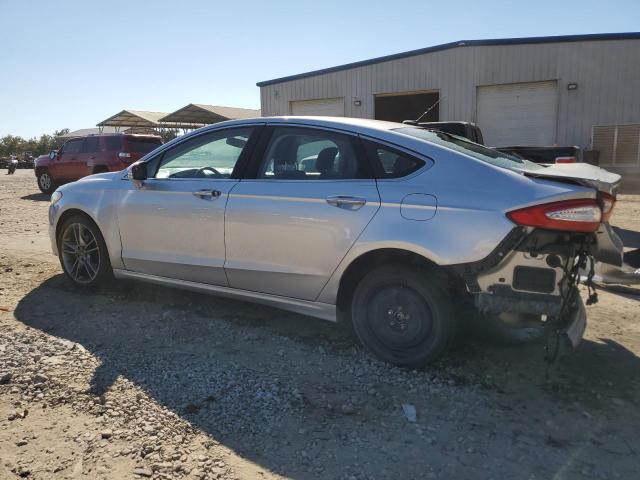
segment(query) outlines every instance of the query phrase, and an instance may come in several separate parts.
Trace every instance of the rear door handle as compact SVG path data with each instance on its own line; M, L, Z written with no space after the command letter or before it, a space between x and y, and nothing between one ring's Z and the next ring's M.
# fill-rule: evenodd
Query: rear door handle
M217 198L221 196L221 191L216 190L212 190L203 189L192 192L193 195L202 198Z
M360 197L346 196L331 196L326 198L326 202L330 205L345 209L356 210L360 208L366 204L366 199Z

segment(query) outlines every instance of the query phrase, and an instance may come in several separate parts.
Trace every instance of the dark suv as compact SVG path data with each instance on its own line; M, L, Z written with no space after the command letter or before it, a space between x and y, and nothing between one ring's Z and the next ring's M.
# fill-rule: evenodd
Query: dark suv
M162 144L162 137L151 135L127 134L98 134L68 140L59 150L51 152L48 157L42 156L36 160L34 168L40 190L44 193L52 193L59 184L77 180L90 174L122 170Z

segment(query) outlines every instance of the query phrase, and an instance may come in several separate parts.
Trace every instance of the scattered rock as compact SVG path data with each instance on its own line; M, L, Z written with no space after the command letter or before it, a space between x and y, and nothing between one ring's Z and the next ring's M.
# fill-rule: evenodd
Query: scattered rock
M25 409L21 411L16 411L8 415L8 420L10 421L14 420L23 419L28 415L28 411L29 410Z
M135 468L132 473L139 476L144 477L149 477L153 476L153 472L151 469L147 468Z
M21 465L16 468L12 469L13 473L22 478L26 478L30 476L31 475L31 471L28 467Z
M403 411L405 416L409 422L414 423L417 421L417 414L415 406L411 404L404 403L403 405L402 403L402 409Z

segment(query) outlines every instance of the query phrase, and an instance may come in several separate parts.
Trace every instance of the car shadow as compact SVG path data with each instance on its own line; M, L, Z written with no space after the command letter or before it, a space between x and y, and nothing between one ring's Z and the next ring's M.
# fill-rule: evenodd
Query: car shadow
M626 248L631 248L640 249L640 232L619 227L613 226L614 232L619 236L623 243Z
M25 195L21 197L19 197L23 200L37 201L48 202L50 201L50 196L49 194L41 193L35 193L33 194Z
M464 435L468 427L483 439L473 448L496 449L496 453L480 460L484 463L500 462L498 437L527 429L523 416L534 415L543 420L561 410L567 421L586 421L581 413L566 408L579 402L592 412L603 411L611 418L623 417L611 411L610 397L632 404L640 370L638 356L613 340L585 341L578 350L557 366L552 382L544 382L544 362L530 360L543 357L540 344L505 349L469 340L460 341L448 357L423 372L407 372L370 360L357 344L348 328L262 306L128 281L97 294L73 289L61 274L44 281L20 300L14 312L17 320L30 327L80 344L100 360L90 383L90 393L100 397L122 376L146 391L149 396L228 448L277 474L295 478L342 478L347 465L357 465L365 478L414 478L431 469L447 469L454 451L414 432L401 413L395 413L400 402L410 399L421 412L429 412L427 425ZM474 402L474 409L501 409L502 423L488 422L493 435L482 437L477 430L487 421L469 412L459 419L458 397ZM537 450L545 458L544 448L554 455L543 463L542 477L550 477L562 468L564 460L577 453L568 450L559 456L552 443ZM449 478L469 477L482 471L458 465ZM416 394L415 382L438 388L428 395ZM402 438L393 438L389 431L401 434Z

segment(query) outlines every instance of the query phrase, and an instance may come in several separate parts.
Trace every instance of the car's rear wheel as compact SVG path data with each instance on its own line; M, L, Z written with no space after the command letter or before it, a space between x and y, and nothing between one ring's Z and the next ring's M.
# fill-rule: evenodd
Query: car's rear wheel
M368 273L357 286L353 295L351 312L354 329L361 342L369 351L382 360L402 367L415 368L422 367L438 358L448 346L455 332L455 318L450 298L446 292L438 286L426 270L407 266L382 266Z
M113 274L105 242L97 226L89 219L81 215L74 215L65 221L61 228L58 243L59 258L63 269L68 278L77 285L84 288L91 288L99 285L111 279Z
M39 188L43 193L47 194L51 194L55 190L56 186L53 178L48 170L44 169L39 172L37 176L37 181Z

